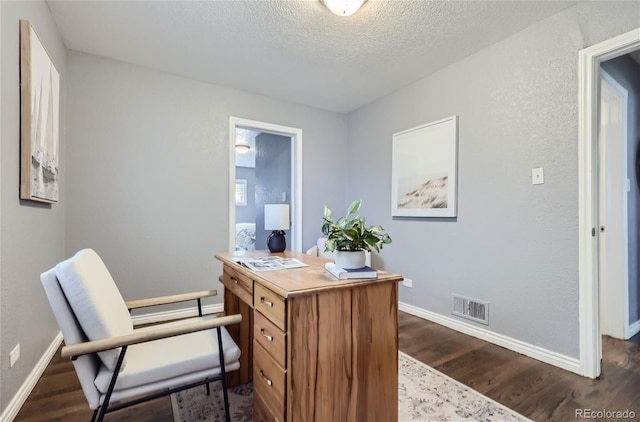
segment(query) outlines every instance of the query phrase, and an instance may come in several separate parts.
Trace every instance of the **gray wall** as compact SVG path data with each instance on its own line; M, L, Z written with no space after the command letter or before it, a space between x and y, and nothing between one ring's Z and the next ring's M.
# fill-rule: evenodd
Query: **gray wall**
M625 55L602 63L601 67L628 91L628 126L627 130L628 140L628 177L632 182L632 188L628 196L628 242L629 264L629 323L632 324L640 319L640 275L638 269L640 254L638 247L640 240L639 214L640 206L640 180L636 179L635 169L636 163L636 152L640 145L640 65L629 56Z
M187 79L72 51L69 55L67 190L67 254L84 247L92 247L101 255L110 269L125 299L131 299L208 288L221 288L217 280L222 269L213 254L228 249L229 215L229 116L233 116L301 128L303 132L303 244L307 247L314 243L320 230L323 201L344 197L345 159L331 153L346 144L346 116ZM223 302L220 294L214 302Z
M255 137L256 145L256 241L256 250L262 250L267 249L267 239L272 230L264 230L264 204L290 203L291 193L291 153L292 143L291 138L267 133L263 133ZM291 230L285 230L288 247L292 241L290 234ZM286 193L286 201L282 201L282 192Z
M578 106L577 57L580 49L640 26L639 3L586 2L572 7L349 115L349 155L359 159L350 160L347 199L363 198L363 211L370 223L383 224L394 241L373 259L373 264L414 279L413 288L400 287L400 301L450 317L453 293L490 301L490 330L559 353L577 358L579 354L578 313ZM390 218L392 133L453 115L459 115L458 217L453 219ZM530 170L535 167L544 167L545 184L532 186Z
M93 247L104 257L126 299L216 286L221 267L212 255L228 248L229 115L303 128L303 248L309 248L320 234L323 203L337 212L358 196L363 199L363 212L371 223L384 225L395 241L374 258L374 265L414 278L414 289L401 288L401 301L449 316L452 291L491 301L491 330L570 356L578 356L577 181L577 53L582 48L640 26L638 3L581 3L348 116L313 109L79 53L67 54L44 2L1 2L1 132L0 157L1 186L0 295L1 300L0 410L6 406L58 331L38 280L39 273L82 247ZM19 92L18 81L18 18L31 19L61 74L63 99L61 145L61 201L55 206L38 206L18 201ZM460 115L459 212L458 219L390 219L391 134L454 114ZM546 184L531 187L531 167L544 166ZM22 359L9 370L8 356L15 343L22 344Z
M1 99L0 166L1 174L0 213L2 217L0 228L0 333L0 412L4 411L11 400L59 331L40 283L39 275L65 257L64 233L65 229L64 213L67 206L65 166L65 87L67 83L66 51L45 2L15 2L1 1L0 5L1 15ZM54 205L43 205L30 201L19 201L20 113L19 65L19 19L26 19L30 21L55 65L61 77L60 132L60 189L59 203ZM13 368L9 368L9 354L18 342L21 346L21 357Z

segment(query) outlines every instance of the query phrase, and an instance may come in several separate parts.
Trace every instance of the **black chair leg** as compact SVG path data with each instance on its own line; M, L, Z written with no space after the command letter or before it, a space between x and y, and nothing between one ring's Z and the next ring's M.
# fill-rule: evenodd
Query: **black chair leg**
M100 411L97 420L97 422L102 422L106 413L107 407L103 405L103 406L100 407Z
M219 352L221 373L221 378L223 394L225 413L225 418L226 422L230 422L230 414L227 385L225 365L223 348L221 336L221 331L220 327L217 327L217 331Z
M210 385L208 382L206 385L206 391L208 397L210 394Z
M100 412L98 416L97 422L102 422L106 413L107 413L109 402L119 374L128 346L122 346L120 353L114 369L114 373L111 380L107 391L101 407L100 408Z
M93 415L91 421L91 422L95 422L97 414L98 414L98 410L101 408L99 407L94 410Z
M223 375L222 382L223 396L224 400L225 414L225 418L226 422L231 422L230 419L230 411L229 404L227 387L225 379Z

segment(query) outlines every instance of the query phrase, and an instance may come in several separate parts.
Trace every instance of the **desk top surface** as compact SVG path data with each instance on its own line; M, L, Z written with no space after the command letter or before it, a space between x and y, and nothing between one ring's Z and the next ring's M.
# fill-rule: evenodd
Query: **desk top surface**
M400 281L404 278L398 274L393 274L378 270L378 279L360 279L338 280L325 270L325 263L330 261L322 258L295 252L286 251L282 253L270 253L266 251L256 251L254 252L225 252L217 254L216 258L237 271L264 285L271 290L284 297L290 297L301 296L320 292L326 290L360 287L381 283L396 282ZM309 265L308 267L267 271L253 271L237 262L238 259L245 258L263 257L266 256L277 256L295 258Z

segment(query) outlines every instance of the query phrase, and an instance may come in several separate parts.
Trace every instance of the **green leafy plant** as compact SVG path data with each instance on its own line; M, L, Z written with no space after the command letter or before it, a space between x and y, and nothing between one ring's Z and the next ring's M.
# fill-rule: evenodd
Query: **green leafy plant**
M332 218L332 213L331 209L324 205L324 210L322 230L323 234L329 238L325 243L325 252L340 251L355 251L362 250L379 252L382 248L384 244L388 244L393 241L381 226L372 226L366 227L364 217L360 215L355 215L361 207L361 200L358 199L352 202L348 209L346 216L340 218L334 222Z

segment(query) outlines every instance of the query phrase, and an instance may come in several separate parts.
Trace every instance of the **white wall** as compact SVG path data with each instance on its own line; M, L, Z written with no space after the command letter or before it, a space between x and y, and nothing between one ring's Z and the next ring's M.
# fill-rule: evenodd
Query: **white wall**
M578 131L577 57L580 49L640 26L640 11L638 2L585 2L568 9L349 115L349 153L361 155L349 169L348 199L363 198L363 212L371 223L383 224L394 240L373 262L390 271L398 272L414 280L412 289L400 287L400 301L447 317L451 315L453 293L488 301L491 331L574 358L579 356L578 329ZM454 219L390 218L391 142L393 133L453 115L459 115L458 217ZM544 185L531 186L531 169L535 167L544 167Z
M1 1L0 5L1 15L1 122L0 163L1 175L0 276L0 334L0 412L4 412L7 406L56 335L58 330L39 280L40 273L50 268L65 257L64 232L65 228L64 213L67 205L64 164L66 140L64 132L65 112L66 62L66 51L45 2L15 2ZM61 77L60 138L60 182L61 188L59 204L49 205L19 200L20 121L19 50L19 19L26 19L30 21L53 61ZM19 342L21 346L21 357L12 369L9 365L9 353Z
M214 258L214 254L228 249L229 147L229 116L233 116L299 128L303 130L303 248L309 248L320 233L323 202L343 200L346 157L333 153L346 145L346 116L187 79L81 53L72 52L69 56L67 190L67 255L85 247L92 247L104 258L125 298L130 299L210 288L222 289L218 281L222 266ZM220 294L214 302L223 302Z

